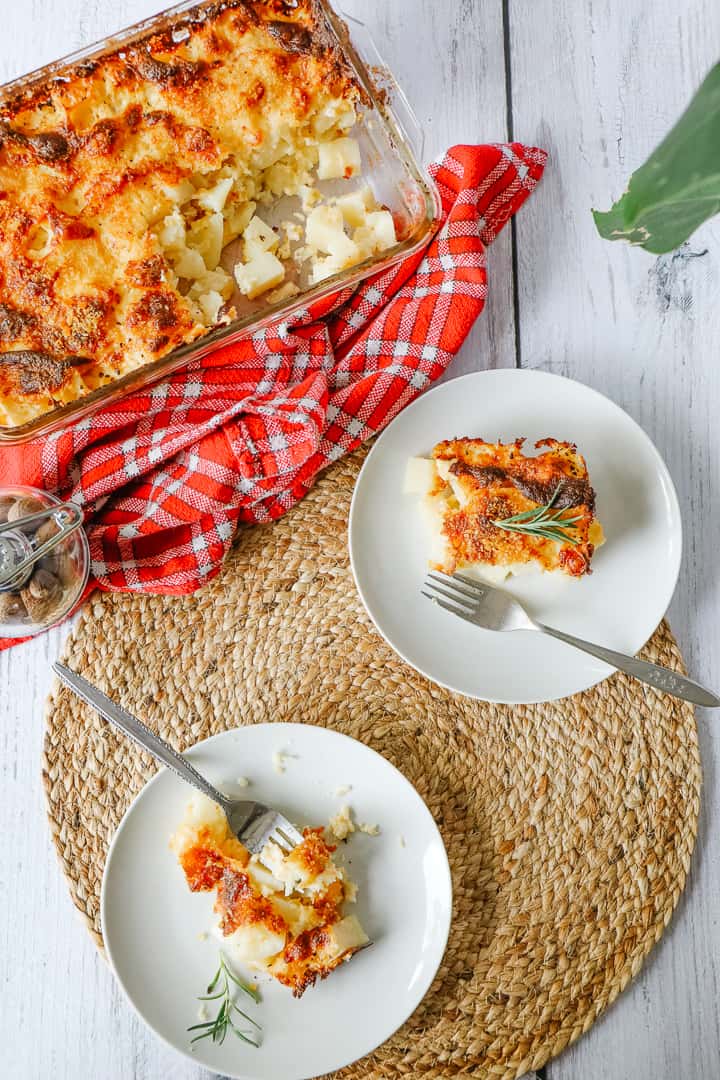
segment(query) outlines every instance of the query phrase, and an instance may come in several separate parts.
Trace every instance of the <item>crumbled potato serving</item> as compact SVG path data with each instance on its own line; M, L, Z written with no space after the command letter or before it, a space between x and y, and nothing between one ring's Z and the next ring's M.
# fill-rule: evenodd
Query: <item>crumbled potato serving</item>
M185 818L170 841L191 890L215 892L216 932L225 948L240 965L272 976L299 997L319 979L324 979L369 941L356 916L345 912L345 905L356 902L357 887L333 860L334 846L326 842L322 829L305 829L303 841L287 855L271 840L259 855L251 855L230 831L222 810L202 795L195 795L187 808Z

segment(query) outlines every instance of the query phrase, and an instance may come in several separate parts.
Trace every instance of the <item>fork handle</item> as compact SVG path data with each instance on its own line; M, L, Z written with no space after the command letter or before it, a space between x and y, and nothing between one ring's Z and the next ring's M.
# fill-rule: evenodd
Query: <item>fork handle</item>
M662 666L638 659L586 641L543 624L536 623L537 628L544 633L573 646L595 657L661 691L696 705L712 708L720 707L720 698L699 684Z
M148 728L138 719L99 690L81 676L59 663L55 663L52 668L60 680L71 689L83 701L97 711L99 715L149 753L163 765L175 772L179 777L218 804L228 813L228 801L177 751Z
M707 708L720 708L720 698L714 693L690 679L678 674L659 664L652 664L648 661L626 656L624 652L616 652L601 645L595 645L571 634L566 634L552 626L547 626L543 623L534 623L541 632L591 654L589 655L610 664L618 670L634 677L654 688L684 701L690 701L694 705L703 705Z

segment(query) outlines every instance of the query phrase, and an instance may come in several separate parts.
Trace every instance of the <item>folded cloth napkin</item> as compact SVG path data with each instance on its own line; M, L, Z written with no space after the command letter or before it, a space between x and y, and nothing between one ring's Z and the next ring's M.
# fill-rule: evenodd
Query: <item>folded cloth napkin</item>
M0 486L19 482L43 488L84 507L91 554L91 585L107 589L178 595L193 592L217 572L232 541L238 520L263 523L279 517L307 493L320 471L379 431L446 369L484 306L487 290L485 250L541 178L546 158L544 151L515 144L453 147L431 170L442 198L443 225L425 250L326 303L293 316L291 325L284 323L194 361L162 383L143 389L66 429L23 446L0 449Z

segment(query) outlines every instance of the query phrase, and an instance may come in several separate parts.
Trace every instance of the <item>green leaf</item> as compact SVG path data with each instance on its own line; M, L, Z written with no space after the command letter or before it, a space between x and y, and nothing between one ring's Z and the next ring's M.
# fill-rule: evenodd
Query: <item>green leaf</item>
M247 995L256 1003L260 1003L260 996L258 990L252 988L246 983L237 977L237 976L226 964L223 957L222 963L223 969L227 976Z
M210 1037L213 1033L212 1031L208 1031L203 1034L196 1036L190 1040L191 1045L204 1039Z
M189 1042L194 1050L194 1044L206 1038L211 1038L213 1042L220 1045L224 1043L229 1027L242 1040L257 1048L259 1043L250 1038L248 1033L241 1031L234 1023L232 1017L233 1010L237 1012L243 1019L260 1031L260 1025L242 1010L233 999L229 979L252 998L255 1002L259 1002L259 995L256 990L244 983L239 978L226 963L221 953L219 967L205 995L199 999L205 1001L222 999L218 1012L214 1019L206 1020L187 1028L188 1032L200 1031ZM218 993L213 992L220 982L222 986Z
M647 161L631 176L627 192L606 212L592 211L596 226L602 238L610 240L623 239L657 255L672 251L685 241L702 223L720 211L720 62L710 71L683 115Z
M232 1007L234 1009L246 1020L256 1028L261 1031L260 1025L255 1021L247 1014L242 1010L241 1010L237 1004L233 1002Z

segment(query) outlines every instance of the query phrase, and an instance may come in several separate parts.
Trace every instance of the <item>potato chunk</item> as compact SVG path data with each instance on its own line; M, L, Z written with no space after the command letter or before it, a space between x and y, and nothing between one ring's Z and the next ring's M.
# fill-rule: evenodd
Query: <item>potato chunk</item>
M285 269L281 261L270 251L264 251L255 255L251 261L246 264L238 264L235 268L235 277L240 291L250 299L253 299L269 289L280 284L285 278Z
M361 170L361 158L359 145L356 139L343 137L327 143L320 143L319 148L319 155L318 176L320 180L344 178L350 178L358 174Z
M243 234L245 259L250 261L263 252L274 251L278 247L280 238L259 216L255 215L248 224Z

